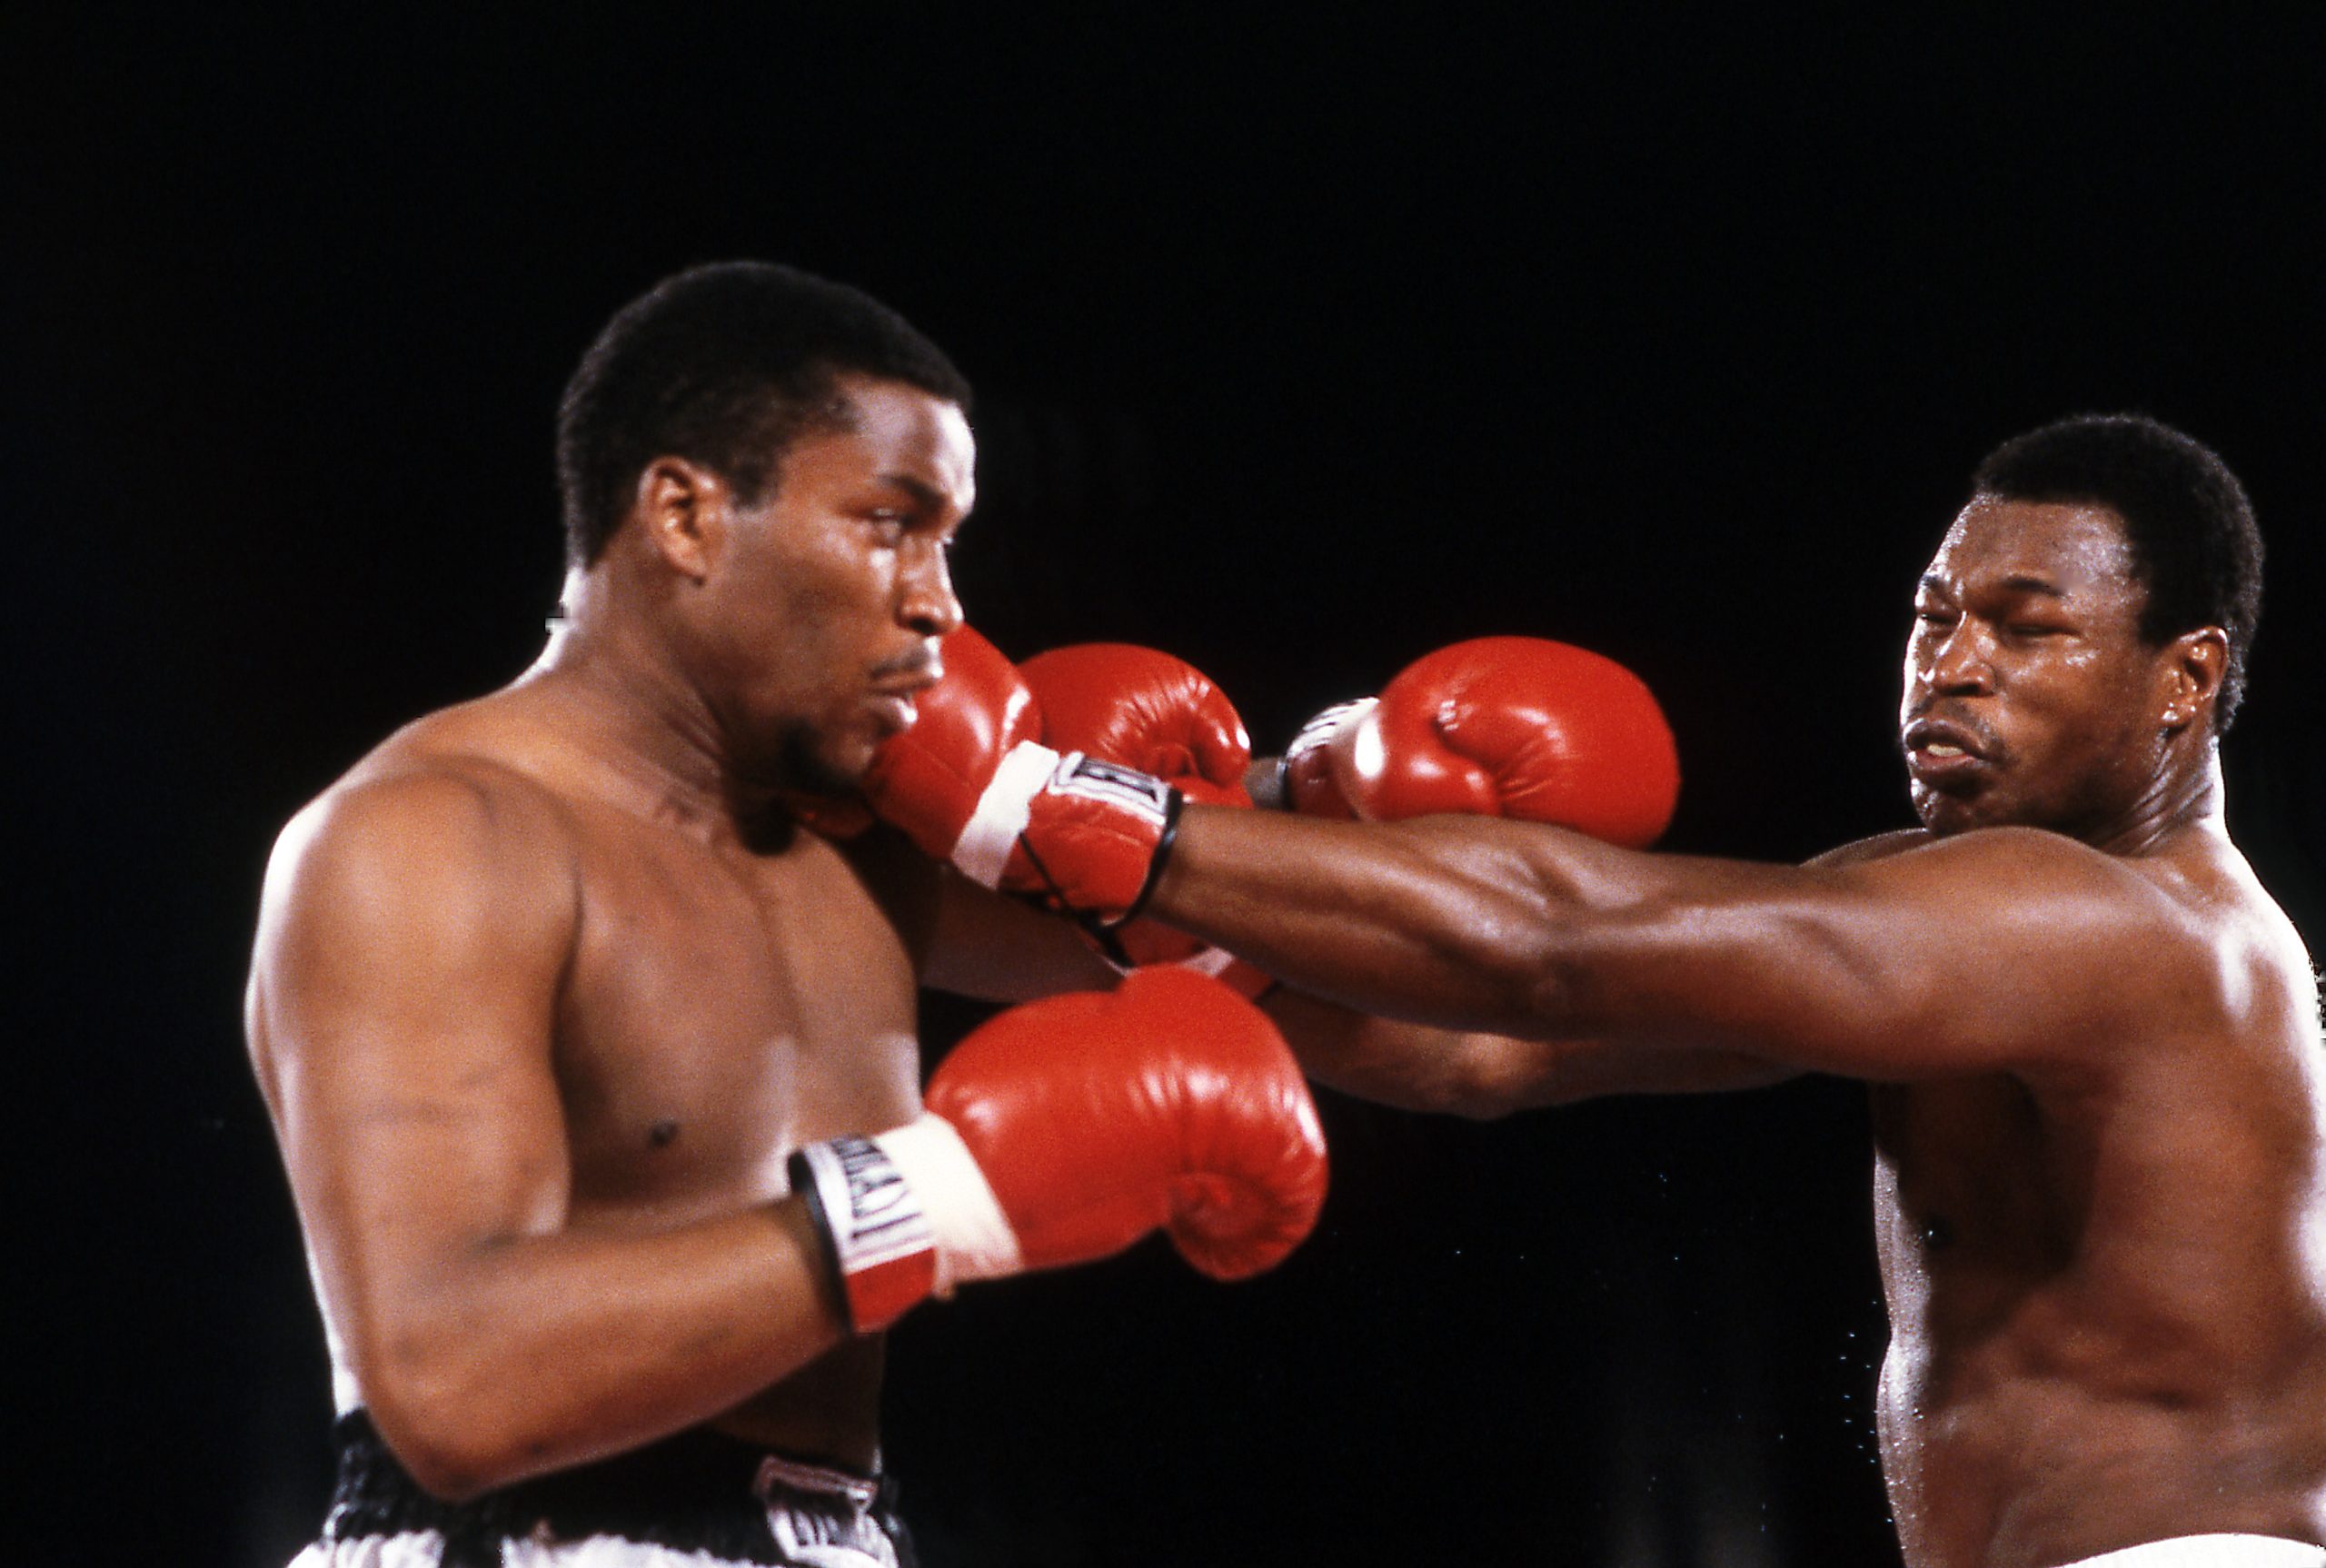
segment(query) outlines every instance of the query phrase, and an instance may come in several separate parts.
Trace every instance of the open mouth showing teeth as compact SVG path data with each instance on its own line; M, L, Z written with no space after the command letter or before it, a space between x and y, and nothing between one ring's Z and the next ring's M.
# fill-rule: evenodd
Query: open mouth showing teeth
M1959 768L1985 759L1988 754L1982 747L1979 737L1952 724L1919 720L1908 726L1903 737L1907 758L1922 765L1935 768Z

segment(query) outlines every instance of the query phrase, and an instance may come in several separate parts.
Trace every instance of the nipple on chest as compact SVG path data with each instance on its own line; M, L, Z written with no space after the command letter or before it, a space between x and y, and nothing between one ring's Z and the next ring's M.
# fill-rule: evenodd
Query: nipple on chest
M658 1150L669 1147L678 1139L681 1130L679 1122L674 1119L666 1118L652 1122L647 1131L647 1140L650 1147Z

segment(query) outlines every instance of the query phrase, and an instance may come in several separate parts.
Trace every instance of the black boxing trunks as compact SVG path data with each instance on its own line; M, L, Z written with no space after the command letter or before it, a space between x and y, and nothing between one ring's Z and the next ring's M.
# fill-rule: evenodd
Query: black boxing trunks
M697 1429L607 1460L520 1483L454 1504L424 1493L388 1449L360 1408L333 1424L338 1478L323 1537L295 1559L292 1568L715 1568L721 1564L764 1564L780 1568L914 1568L909 1537L894 1509L894 1482L794 1460L714 1433Z

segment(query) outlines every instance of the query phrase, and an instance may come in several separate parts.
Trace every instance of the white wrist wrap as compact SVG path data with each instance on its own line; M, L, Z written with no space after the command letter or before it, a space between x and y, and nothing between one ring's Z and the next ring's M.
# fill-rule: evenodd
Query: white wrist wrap
M913 1122L873 1137L919 1200L936 1246L935 1296L947 1297L959 1284L1014 1275L1025 1267L1018 1239L976 1161L950 1123L926 1111Z
M1369 696L1335 703L1320 711L1305 723L1286 749L1285 754L1288 759L1316 747L1331 744L1343 729L1359 721L1377 706L1378 698Z
M1379 778L1387 769L1387 759L1378 723L1367 722L1378 708L1377 699L1367 699L1352 706L1351 714L1332 732L1328 754L1336 784L1352 805L1364 796L1363 779Z
M1004 756L952 849L949 859L963 874L986 888L997 888L1010 853L1029 822L1032 799L1049 780L1059 760L1059 753L1033 742L1020 742Z
M1207 945L1182 959L1177 960L1177 967L1218 979L1231 966L1238 962L1236 955L1223 948Z

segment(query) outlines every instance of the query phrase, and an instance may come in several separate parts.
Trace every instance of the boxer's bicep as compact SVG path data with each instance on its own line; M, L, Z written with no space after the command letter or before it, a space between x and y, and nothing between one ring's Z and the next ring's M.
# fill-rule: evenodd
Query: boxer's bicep
M287 830L269 873L250 993L252 1042L314 1256L324 1305L362 1378L367 1362L398 1340L466 1259L501 1241L554 1229L566 1214L571 1172L549 1047L552 1007L573 929L572 900L534 845L512 841L507 812L460 780L418 779L360 789L318 807Z
M1585 928L1557 962L1546 993L1570 1029L1712 1046L1794 1067L1882 1082L2033 1069L2072 1060L2137 1006L2153 977L2141 973L2139 944L2127 930L2144 916L2117 871L2063 839L2028 834L1803 868L1723 867L1699 882L1683 876L1640 906Z

